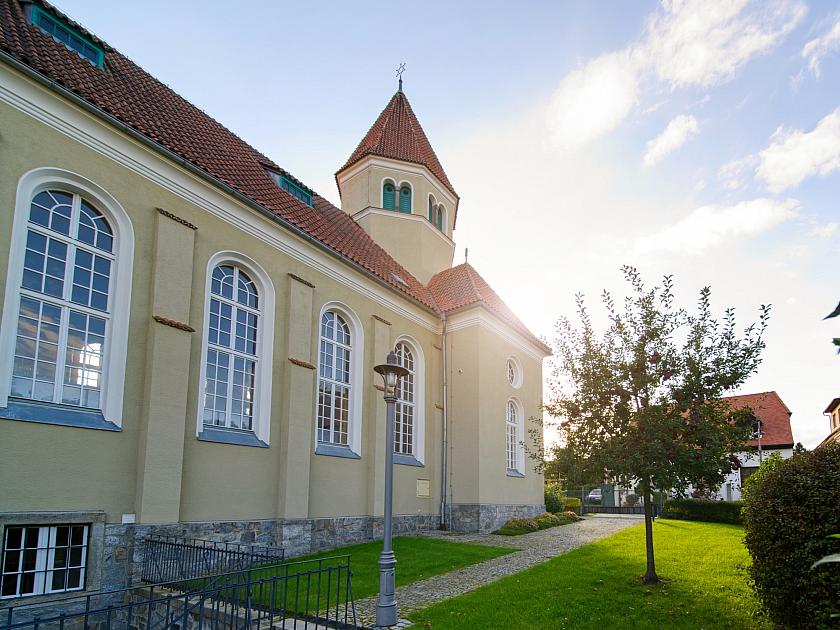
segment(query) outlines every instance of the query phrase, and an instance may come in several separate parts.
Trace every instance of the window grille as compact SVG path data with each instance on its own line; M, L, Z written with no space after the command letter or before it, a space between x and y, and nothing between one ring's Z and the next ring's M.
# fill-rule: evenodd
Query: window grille
M31 21L42 30L99 68L104 65L104 50L67 24L63 23L59 19L48 14L40 7L36 5L32 5Z
M351 361L352 341L348 324L337 312L328 311L323 314L321 321L319 360L319 384L318 388L317 431L319 443L345 446L349 444L350 403L351 385Z
M506 451L507 469L510 471L520 471L519 443L520 441L519 432L519 422L517 406L513 400L509 400L506 405Z
M261 316L259 296L255 283L244 271L229 264L220 264L212 271L205 381L205 400L203 412L204 426L243 431L253 431L256 376L259 359L259 320Z
M101 407L105 372L103 363L110 313L111 276L115 260L113 231L108 221L92 204L77 194L55 189L39 192L32 199L27 230L10 395L14 397L97 409Z
M75 525L40 526L34 525L6 526L4 531L2 576L0 574L0 599L84 590L89 529L88 525Z
M394 453L414 455L415 412L416 408L415 401L415 363L414 356L409 346L405 343L398 343L395 349L398 364L408 370L407 376L398 379L396 388L397 398L395 413Z

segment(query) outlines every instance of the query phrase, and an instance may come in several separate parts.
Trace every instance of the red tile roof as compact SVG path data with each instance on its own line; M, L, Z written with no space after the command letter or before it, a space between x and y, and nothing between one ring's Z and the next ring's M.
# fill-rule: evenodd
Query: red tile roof
M465 263L438 273L429 282L428 287L441 310L445 312L455 311L476 304L482 304L498 317L547 353L550 353L550 348L532 333L528 329L491 287L472 266Z
M408 99L402 91L396 92L347 161L339 170L336 175L366 156L373 155L419 164L427 167L431 172L456 198L458 197L409 103Z
M302 230L335 252L365 269L397 290L432 310L437 310L429 290L391 257L349 216L318 195L313 196L312 208L278 187L267 174L263 165L282 171L278 166L216 121L147 73L127 58L70 20L50 5L39 0L38 4L88 35L105 49L105 68L98 68L27 21L19 0L0 0L0 48L30 68L74 93L81 98L254 201L282 220ZM405 286L393 278L391 272L406 280Z
M475 271L466 264L438 274L427 288L382 249L353 219L315 193L311 207L279 188L266 173L265 167L284 172L279 166L94 35L42 0L33 1L87 35L105 50L104 68L98 68L27 21L19 0L0 0L0 49L41 75L65 88L99 110L123 123L165 149L179 156L209 175L315 239L334 252L371 273L398 291L434 312L439 310L434 290L444 311L480 301L529 339L544 347ZM404 94L397 92L346 165L369 153L424 164L451 192L455 193Z
M735 410L747 407L751 408L756 417L761 420L763 433L761 442L763 447L773 447L778 448L793 447L794 443L790 421L791 412L775 391L734 396L724 398ZM755 439L746 443L754 448L759 444Z

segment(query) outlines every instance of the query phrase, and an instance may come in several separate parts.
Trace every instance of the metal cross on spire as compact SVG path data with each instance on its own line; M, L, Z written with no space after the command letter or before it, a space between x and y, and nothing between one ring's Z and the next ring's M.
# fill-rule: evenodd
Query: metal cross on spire
M399 83L399 91L402 92L402 75L405 71L406 69L406 65L403 61L399 66L396 71L396 76L398 77Z

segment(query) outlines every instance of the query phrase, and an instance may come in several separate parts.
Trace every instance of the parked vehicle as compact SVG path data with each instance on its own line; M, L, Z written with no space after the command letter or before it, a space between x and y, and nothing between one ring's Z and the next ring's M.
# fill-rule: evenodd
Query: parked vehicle
M600 504L602 500L602 493L601 488L596 488L591 490L587 497L587 503L595 503Z

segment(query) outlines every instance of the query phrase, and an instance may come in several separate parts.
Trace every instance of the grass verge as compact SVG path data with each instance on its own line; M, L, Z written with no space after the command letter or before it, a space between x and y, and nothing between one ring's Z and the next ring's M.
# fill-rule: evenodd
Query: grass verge
M658 574L667 581L655 587L643 586L639 579L645 568L644 526L633 527L461 596L409 615L417 628L500 629L564 628L587 629L620 628L625 629L749 629L770 628L769 623L760 613L760 607L747 582L745 567L750 560L742 541L744 529L735 525L658 520L653 528Z

